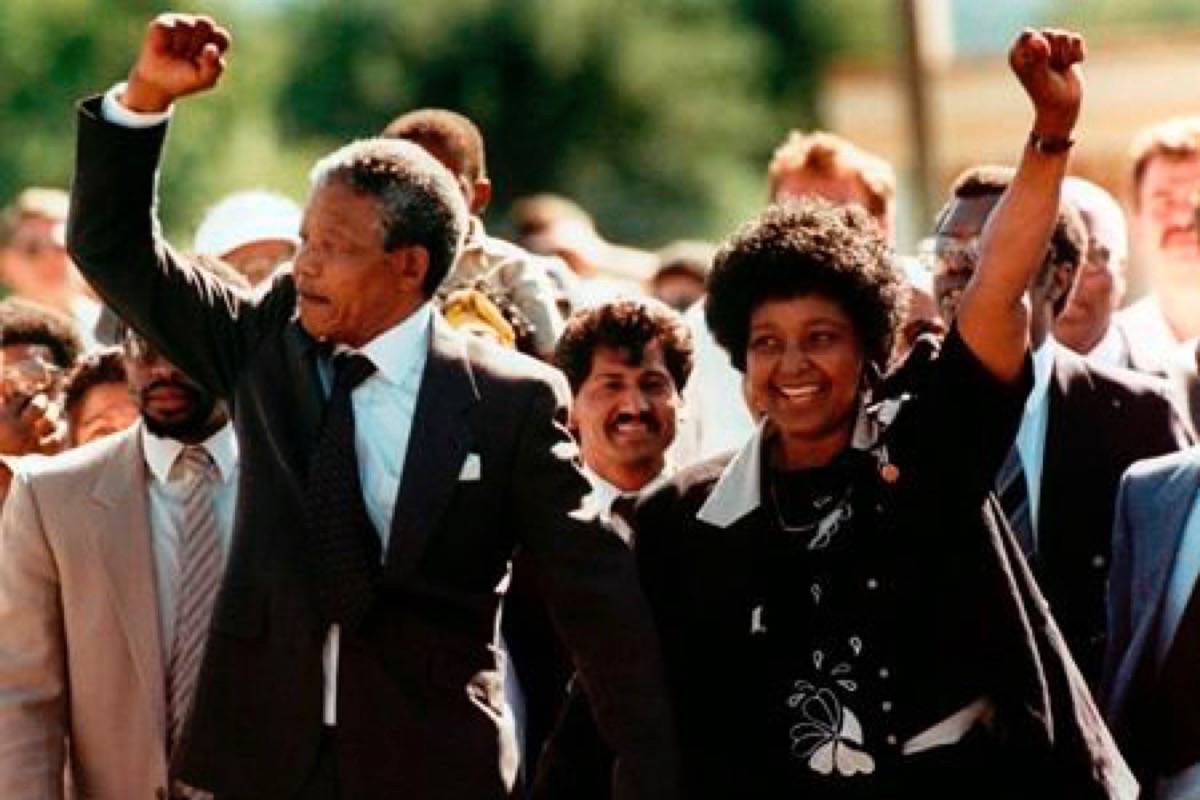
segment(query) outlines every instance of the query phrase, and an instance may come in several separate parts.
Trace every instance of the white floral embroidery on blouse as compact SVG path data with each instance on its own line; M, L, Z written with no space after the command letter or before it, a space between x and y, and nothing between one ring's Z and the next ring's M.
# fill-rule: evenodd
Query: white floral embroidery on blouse
M845 777L874 773L875 765L873 757L862 749L864 738L862 726L857 716L829 686L817 686L806 680L797 680L794 685L794 691L787 699L787 704L801 719L790 727L791 753L798 758L807 759L808 768L822 775L838 774ZM847 692L857 691L857 683L851 678L852 666L845 660L832 666L826 678L829 682ZM813 662L817 673L821 673L826 661L824 651L816 650L813 654ZM850 637L850 647L856 657L862 652L862 641L856 637Z

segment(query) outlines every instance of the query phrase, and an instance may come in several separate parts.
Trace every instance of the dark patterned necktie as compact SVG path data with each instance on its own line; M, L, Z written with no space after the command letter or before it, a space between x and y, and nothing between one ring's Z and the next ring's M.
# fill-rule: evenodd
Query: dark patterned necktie
M1027 483L1018 448L1014 443L996 478L996 494L1013 532L1026 558L1033 558L1035 547L1035 538Z
M377 576L380 569L381 544L366 510L355 451L355 427L351 392L376 371L375 365L366 357L356 354L342 354L333 359L334 378L320 437L311 462L305 504L314 571L317 579L321 609L327 623L355 627L363 620L372 605Z

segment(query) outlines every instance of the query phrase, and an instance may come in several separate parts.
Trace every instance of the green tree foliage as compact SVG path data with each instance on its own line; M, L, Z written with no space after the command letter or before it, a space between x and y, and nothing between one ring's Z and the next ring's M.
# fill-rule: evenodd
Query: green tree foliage
M131 42L137 42L147 20L160 10L160 2L128 2L118 9L106 9L102 22L96 15L95 4L81 0L6 0L0 6L0 37L6 43L0 51L0 140L0 198L9 198L27 184L67 186L73 165L75 125L74 104L80 97L103 90L126 74L131 60Z
M568 194L595 213L602 230L614 238L654 246L677 236L720 236L757 209L764 197L764 164L788 128L812 125L816 117L816 85L840 35L836 5L809 0L446 0L400 3L389 0L194 0L186 10L211 13L235 32L228 72L216 92L179 104L163 173L161 213L176 244L186 245L205 207L228 191L262 185L302 198L308 167L316 156L352 138L372 134L402 111L427 105L460 109L482 125L496 191L495 227L514 197L546 189ZM127 74L149 18L179 3L168 0L4 0L0 5L0 142L0 203L28 184L67 185L74 156L74 102L104 90Z
M0 11L0 105L0 204L27 185L68 186L73 168L76 100L104 91L127 74L150 18L180 4L157 0L3 0ZM260 184L276 186L296 194L303 185L303 172L295 148L279 148L270 116L278 72L279 54L258 44L275 41L264 19L239 14L236 4L214 0L189 4L192 11L212 13L238 32L237 64L219 90L205 98L180 105L181 124L173 127L162 186L161 212L177 243L185 246L204 208L228 190ZM284 173L296 176L291 182L279 180Z
M462 110L484 128L499 211L516 196L551 189L576 198L598 217L602 229L618 238L654 245L674 236L720 235L763 202L765 159L787 128L813 120L815 77L835 42L803 9L818 4L791 0L658 0L654 2L599 0L456 0L400 4L379 0L329 0L295 7L294 42L279 109L288 140L330 142L374 133L400 112L428 105Z

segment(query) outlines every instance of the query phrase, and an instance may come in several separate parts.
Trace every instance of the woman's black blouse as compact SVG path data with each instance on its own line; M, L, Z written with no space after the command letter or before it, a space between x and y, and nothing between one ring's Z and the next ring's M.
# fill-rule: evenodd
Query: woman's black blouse
M760 465L760 505L725 529L702 522L695 516L716 485L725 461L710 462L687 471L639 507L636 551L646 591L658 621L680 732L685 780L693 796L779 796L780 790L819 792L794 796L873 797L898 785L890 780L911 758L900 755L901 744L982 696L1001 701L1005 654L989 627L1013 622L997 619L997 592L1004 591L988 557L989 540L982 509L996 473L1014 439L1030 380L1030 367L1011 386L997 381L985 370L953 330L936 359L908 366L905 396L884 404L889 423L869 450L849 449L823 469L786 474Z

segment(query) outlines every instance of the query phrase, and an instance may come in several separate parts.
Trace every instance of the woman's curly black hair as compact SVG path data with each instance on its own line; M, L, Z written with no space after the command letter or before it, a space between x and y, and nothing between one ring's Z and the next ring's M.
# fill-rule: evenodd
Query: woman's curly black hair
M717 253L709 278L705 313L708 326L737 369L745 371L750 316L762 302L816 294L836 302L852 320L867 359L881 371L886 370L895 332L904 316L904 285L879 228L866 212L856 207L832 205L822 200L806 200L771 206L728 238Z

